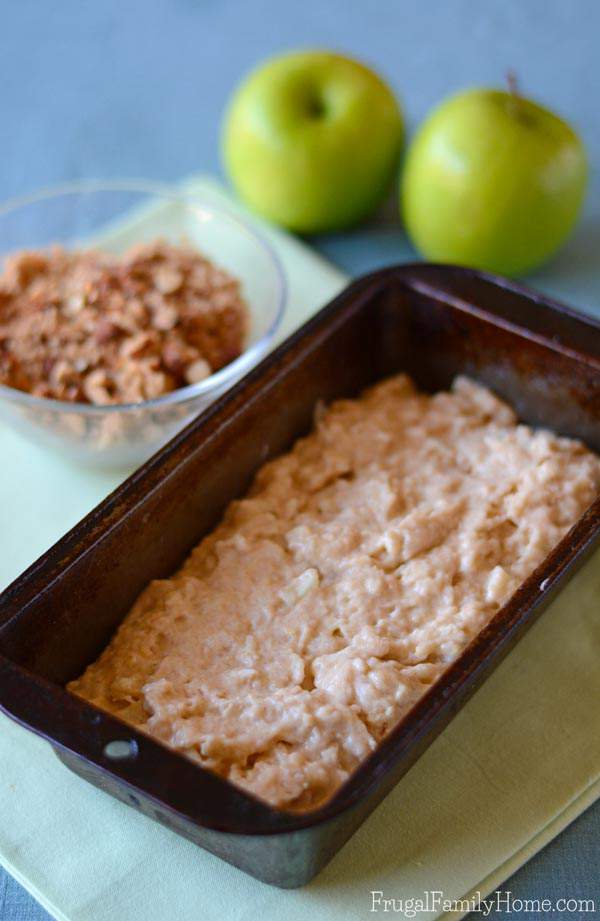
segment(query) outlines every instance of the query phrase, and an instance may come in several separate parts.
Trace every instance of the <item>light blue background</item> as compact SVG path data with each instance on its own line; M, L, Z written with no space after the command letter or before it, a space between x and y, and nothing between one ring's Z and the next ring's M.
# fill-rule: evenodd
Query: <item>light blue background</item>
M323 46L354 54L378 68L403 101L409 130L447 93L471 85L500 83L509 67L518 73L522 91L568 117L586 141L592 175L584 216L576 235L551 265L530 279L531 283L600 317L600 3L596 0L306 0L292 3L285 0L54 0L3 0L0 33L0 200L73 178L141 177L172 181L192 172L218 170L218 126L225 101L240 75L266 55L295 46ZM504 887L520 898L596 897L600 915L600 807L593 808ZM393 202L367 228L314 241L324 253L353 274L414 257L397 223ZM47 917L26 894L0 871L0 919L12 921ZM598 713L590 715L590 731L598 731Z

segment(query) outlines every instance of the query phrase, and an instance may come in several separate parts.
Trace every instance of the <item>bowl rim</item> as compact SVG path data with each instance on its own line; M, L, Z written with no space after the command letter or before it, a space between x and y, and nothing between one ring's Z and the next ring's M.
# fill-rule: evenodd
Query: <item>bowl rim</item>
M152 195L175 202L192 203L208 215L223 219L240 230L261 249L271 263L277 283L275 315L264 334L235 359L200 382L182 387L155 398L136 402L103 405L61 400L38 396L0 383L0 396L33 408L50 410L61 413L75 412L92 416L100 416L127 411L137 411L187 403L220 388L253 366L266 352L281 324L288 300L288 284L281 260L272 245L251 225L227 209L204 200L201 194L161 182L123 179L107 180L85 179L42 188L35 192L11 198L0 203L0 218L21 208L61 196L99 192L128 192Z

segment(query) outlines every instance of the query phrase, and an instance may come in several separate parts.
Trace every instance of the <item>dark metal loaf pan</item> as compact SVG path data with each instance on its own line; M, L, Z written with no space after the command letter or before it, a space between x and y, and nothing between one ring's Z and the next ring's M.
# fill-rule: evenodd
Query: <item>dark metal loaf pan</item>
M262 880L284 887L296 887L313 878L420 755L571 574L599 538L600 500L596 501L552 553L374 753L327 804L310 814L292 815L272 808L63 690L66 682L79 674L98 655L142 588L151 580L171 574L195 544L216 524L229 501L244 492L264 459L279 454L310 427L316 401L355 394L379 378L404 369L427 391L447 387L456 373L468 373L514 404L522 420L582 439L600 452L600 326L515 285L470 271L446 267L411 265L381 271L356 282L140 469L0 596L0 706L7 714L50 741L62 760L86 779ZM104 749L113 740L131 740L132 757L114 761Z

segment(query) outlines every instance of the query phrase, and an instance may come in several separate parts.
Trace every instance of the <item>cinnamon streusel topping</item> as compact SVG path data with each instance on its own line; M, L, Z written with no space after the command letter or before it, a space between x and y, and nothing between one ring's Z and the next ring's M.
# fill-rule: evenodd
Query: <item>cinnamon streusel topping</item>
M120 257L97 250L68 251L56 245L45 251L23 251L8 258L0 282L0 382L37 396L96 404L123 404L155 398L183 386L198 382L241 354L247 325L247 312L238 281L189 245L175 245L161 240L134 246Z

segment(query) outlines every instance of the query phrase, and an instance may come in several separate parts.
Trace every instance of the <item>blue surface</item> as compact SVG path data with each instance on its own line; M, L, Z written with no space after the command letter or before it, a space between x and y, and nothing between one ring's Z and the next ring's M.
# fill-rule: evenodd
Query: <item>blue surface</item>
M139 177L172 180L193 172L218 170L218 121L230 90L245 70L270 53L297 46L325 46L354 54L378 67L402 98L410 130L445 94L469 85L498 84L509 67L518 73L523 91L568 117L585 139L591 163L591 184L583 221L569 245L550 266L529 280L540 288L600 317L600 54L600 4L595 0L422 0L305 0L294 4L273 0L136 0L93 3L67 0L52 5L35 0L6 0L0 30L0 94L2 121L0 199L73 178ZM518 898L595 898L600 913L600 807L598 803L505 885ZM393 202L367 228L314 241L324 253L353 274L414 257L397 223ZM0 919L13 921L48 917L23 891L0 871ZM533 914L513 913L512 918L534 918ZM549 912L544 918L567 917Z

